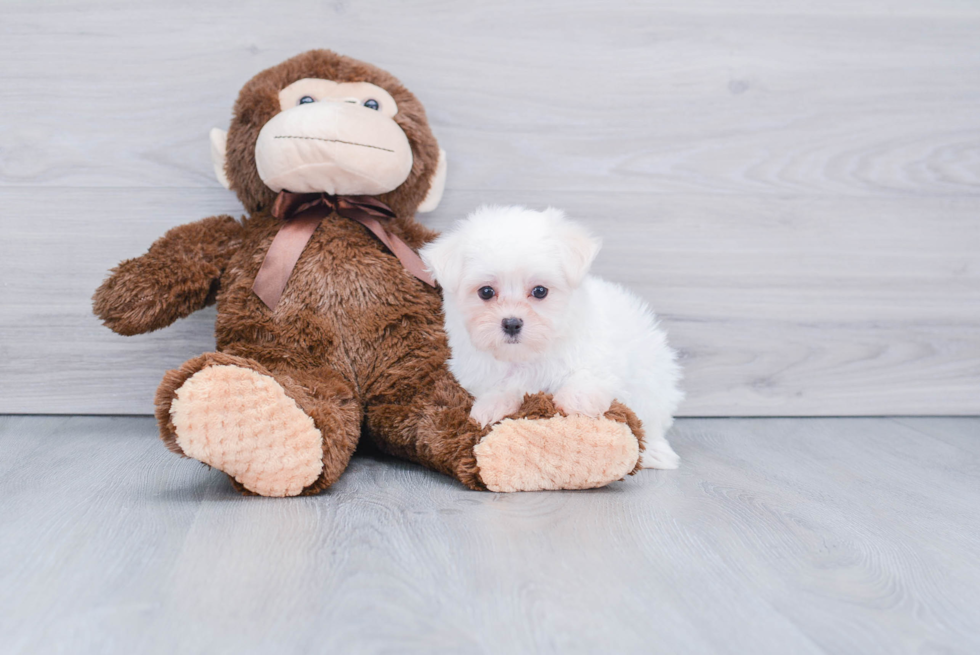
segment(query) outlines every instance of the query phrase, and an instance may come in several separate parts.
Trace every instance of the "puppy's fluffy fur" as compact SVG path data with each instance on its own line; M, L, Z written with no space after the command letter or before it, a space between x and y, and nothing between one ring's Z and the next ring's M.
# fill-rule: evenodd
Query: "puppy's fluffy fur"
M678 387L680 372L675 355L645 302L621 286L587 274L601 243L555 208L539 212L520 207L482 207L419 252L443 290L447 332L452 352L449 367L461 384L476 398L471 416L485 426L519 409L524 394L542 391L554 394L555 404L567 414L603 415L615 398L629 405L643 421L647 444L642 463L647 468L677 468L679 459L663 436L683 395Z

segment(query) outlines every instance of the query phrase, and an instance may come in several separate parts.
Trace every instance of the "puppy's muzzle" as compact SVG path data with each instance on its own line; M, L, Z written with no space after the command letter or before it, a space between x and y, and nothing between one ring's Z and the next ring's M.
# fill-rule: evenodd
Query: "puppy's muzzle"
M503 330L508 336L513 337L517 336L521 330L523 325L523 319L511 317L502 319L501 324Z

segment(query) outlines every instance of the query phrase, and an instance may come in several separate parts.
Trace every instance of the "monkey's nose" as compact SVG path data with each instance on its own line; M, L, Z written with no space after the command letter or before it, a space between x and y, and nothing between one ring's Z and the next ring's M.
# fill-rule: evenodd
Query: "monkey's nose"
M519 333L523 325L523 319L511 317L509 318L504 318L501 323L504 332L510 336L514 336Z

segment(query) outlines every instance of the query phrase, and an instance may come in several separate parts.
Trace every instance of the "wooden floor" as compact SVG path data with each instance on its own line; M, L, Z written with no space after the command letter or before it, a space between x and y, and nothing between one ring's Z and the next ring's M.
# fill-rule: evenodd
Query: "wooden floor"
M157 440L152 419L141 417L6 417L0 417L0 653L293 653L823 653L980 652L980 418L756 419L686 419L674 431L674 444L685 461L679 472L649 472L596 491L499 495L467 491L450 479L399 461L360 456L333 490L319 497L284 500L239 497L221 474L169 454Z

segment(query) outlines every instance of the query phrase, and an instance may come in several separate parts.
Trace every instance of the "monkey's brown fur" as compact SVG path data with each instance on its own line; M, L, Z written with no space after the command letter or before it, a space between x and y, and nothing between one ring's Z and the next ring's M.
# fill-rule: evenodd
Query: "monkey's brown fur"
M362 433L384 451L453 476L472 489L484 489L472 448L487 431L468 418L472 400L447 370L448 354L439 292L410 275L386 248L359 223L333 215L324 219L305 248L274 311L265 306L250 288L280 223L268 213L275 194L259 179L254 160L255 141L262 126L280 111L278 91L302 78L321 78L342 82L368 81L386 89L399 104L395 120L411 142L414 162L409 178L394 191L380 196L398 215L385 226L415 249L435 235L414 221L414 212L425 196L437 165L438 149L420 102L390 74L366 64L322 50L305 53L258 74L242 88L228 137L226 173L234 191L250 214L240 222L228 216L217 216L169 230L144 256L121 263L94 295L94 312L114 331L127 335L157 330L217 300L217 352L204 354L167 373L156 395L156 413L165 444L181 455L170 413L175 393L188 378L210 365L231 364L273 377L323 435L323 472L303 493L316 494L331 485L343 473ZM548 396L529 396L517 416L543 419L557 413ZM617 403L608 415L642 434L632 412Z

